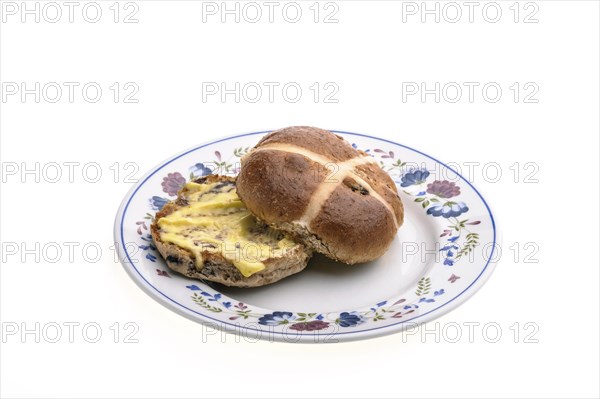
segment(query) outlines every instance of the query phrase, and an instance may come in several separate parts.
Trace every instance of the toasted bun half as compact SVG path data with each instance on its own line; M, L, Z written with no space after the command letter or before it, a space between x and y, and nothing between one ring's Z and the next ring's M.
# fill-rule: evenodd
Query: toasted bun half
M306 267L312 253L307 247L301 244L297 244L278 256L273 256L263 261L266 269L246 277L227 259L220 253L212 251L201 251L202 264L200 268L197 263L195 255L190 251L169 242L164 242L161 238L161 231L158 223L160 219L169 215L182 207L187 205L184 188L179 193L177 199L166 204L155 216L151 229L151 235L158 250L169 268L191 278L220 283L228 286L243 287L256 287L273 283L281 279L301 271ZM220 182L235 183L233 178L223 176L212 175L195 180L196 183L213 183ZM260 221L256 221L256 225L254 229L255 234L282 234L279 232L274 232L271 228Z
M403 222L404 211L395 183L371 156L354 148L342 138L328 131L312 127L289 127L269 133L247 154L242 158L241 170L237 180L238 195L253 214L274 228L288 233L314 250L334 259L350 264L361 263L376 259L386 252Z

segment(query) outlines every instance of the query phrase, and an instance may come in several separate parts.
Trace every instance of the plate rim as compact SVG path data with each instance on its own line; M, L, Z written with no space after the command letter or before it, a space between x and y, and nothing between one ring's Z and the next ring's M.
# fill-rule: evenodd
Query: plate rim
M182 316L204 326L235 334L247 330L255 332L259 335L258 339L265 340L263 335L267 334L267 340L299 343L344 342L378 337L404 331L410 328L415 328L430 321L447 314L458 307L477 293L482 286L486 283L493 273L499 260L495 253L497 247L501 246L502 239L494 213L490 206L481 193L472 183L445 163L434 157L410 146L387 139L366 134L341 130L328 130L333 133L337 133L368 138L399 146L415 152L439 164L453 172L475 192L484 205L490 218L493 236L493 245L486 264L471 283L453 298L439 306L409 320L387 325L374 327L365 330L325 332L315 331L311 334L293 334L293 340L286 339L292 336L291 332L266 331L220 320L192 309L165 294L147 280L134 265L125 248L123 230L123 223L127 209L136 192L156 173L167 165L187 154L213 144L242 137L270 133L274 130L267 130L255 131L226 136L191 147L163 160L141 177L126 193L117 211L115 218L113 236L121 264L131 279L149 296L161 305ZM438 311L446 306L445 312ZM329 337L343 337L339 340Z

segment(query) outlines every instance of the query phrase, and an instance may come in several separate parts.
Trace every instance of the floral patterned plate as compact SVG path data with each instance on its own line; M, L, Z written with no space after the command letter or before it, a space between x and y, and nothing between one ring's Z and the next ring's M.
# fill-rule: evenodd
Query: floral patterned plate
M126 196L117 214L115 225L115 238L123 266L135 282L154 299L171 309L195 321L254 340L261 339L295 342L334 342L369 338L400 331L443 315L469 298L484 284L493 270L498 240L494 219L486 201L470 183L443 163L419 151L391 141L356 133L336 132L354 145L372 155L392 177L396 183L405 206L405 221L389 251L371 264L349 266L335 263L321 256L315 256L304 271L269 286L247 289L224 287L186 278L168 269L152 242L148 229L154 215L169 200L175 198L178 189L189 179L213 173L236 175L239 169L239 160L266 132L256 132L221 139L190 149L165 161L141 179Z

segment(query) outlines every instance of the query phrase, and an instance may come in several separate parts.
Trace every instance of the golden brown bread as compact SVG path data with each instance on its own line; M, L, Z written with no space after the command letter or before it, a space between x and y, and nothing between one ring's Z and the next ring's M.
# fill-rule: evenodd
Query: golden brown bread
M350 264L365 262L378 258L388 249L403 221L403 206L394 183L390 177L371 156L355 149L342 138L328 131L312 127L290 127L269 133L242 159L241 170L237 180L238 195L253 214L273 227L288 233L311 248L332 258Z

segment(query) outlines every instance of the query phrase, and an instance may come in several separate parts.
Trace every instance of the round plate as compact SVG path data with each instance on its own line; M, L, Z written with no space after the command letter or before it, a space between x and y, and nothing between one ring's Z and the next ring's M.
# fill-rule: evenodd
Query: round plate
M438 160L412 148L387 140L361 134L335 131L353 145L374 157L395 181L405 208L405 220L388 252L373 263L350 266L337 263L319 255L314 257L304 271L271 285L257 288L231 288L186 278L169 269L154 246L148 230L154 215L168 201L175 198L178 189L189 179L212 173L236 175L240 166L240 157L253 147L266 132L257 132L224 138L190 149L162 163L139 181L125 197L117 213L115 224L115 238L123 266L135 282L154 299L169 308L195 321L251 339L279 340L289 342L334 342L370 338L403 330L445 314L472 296L491 274L498 244L495 223L489 207L481 195L467 180ZM377 240L377 237L364 237L365 240Z

